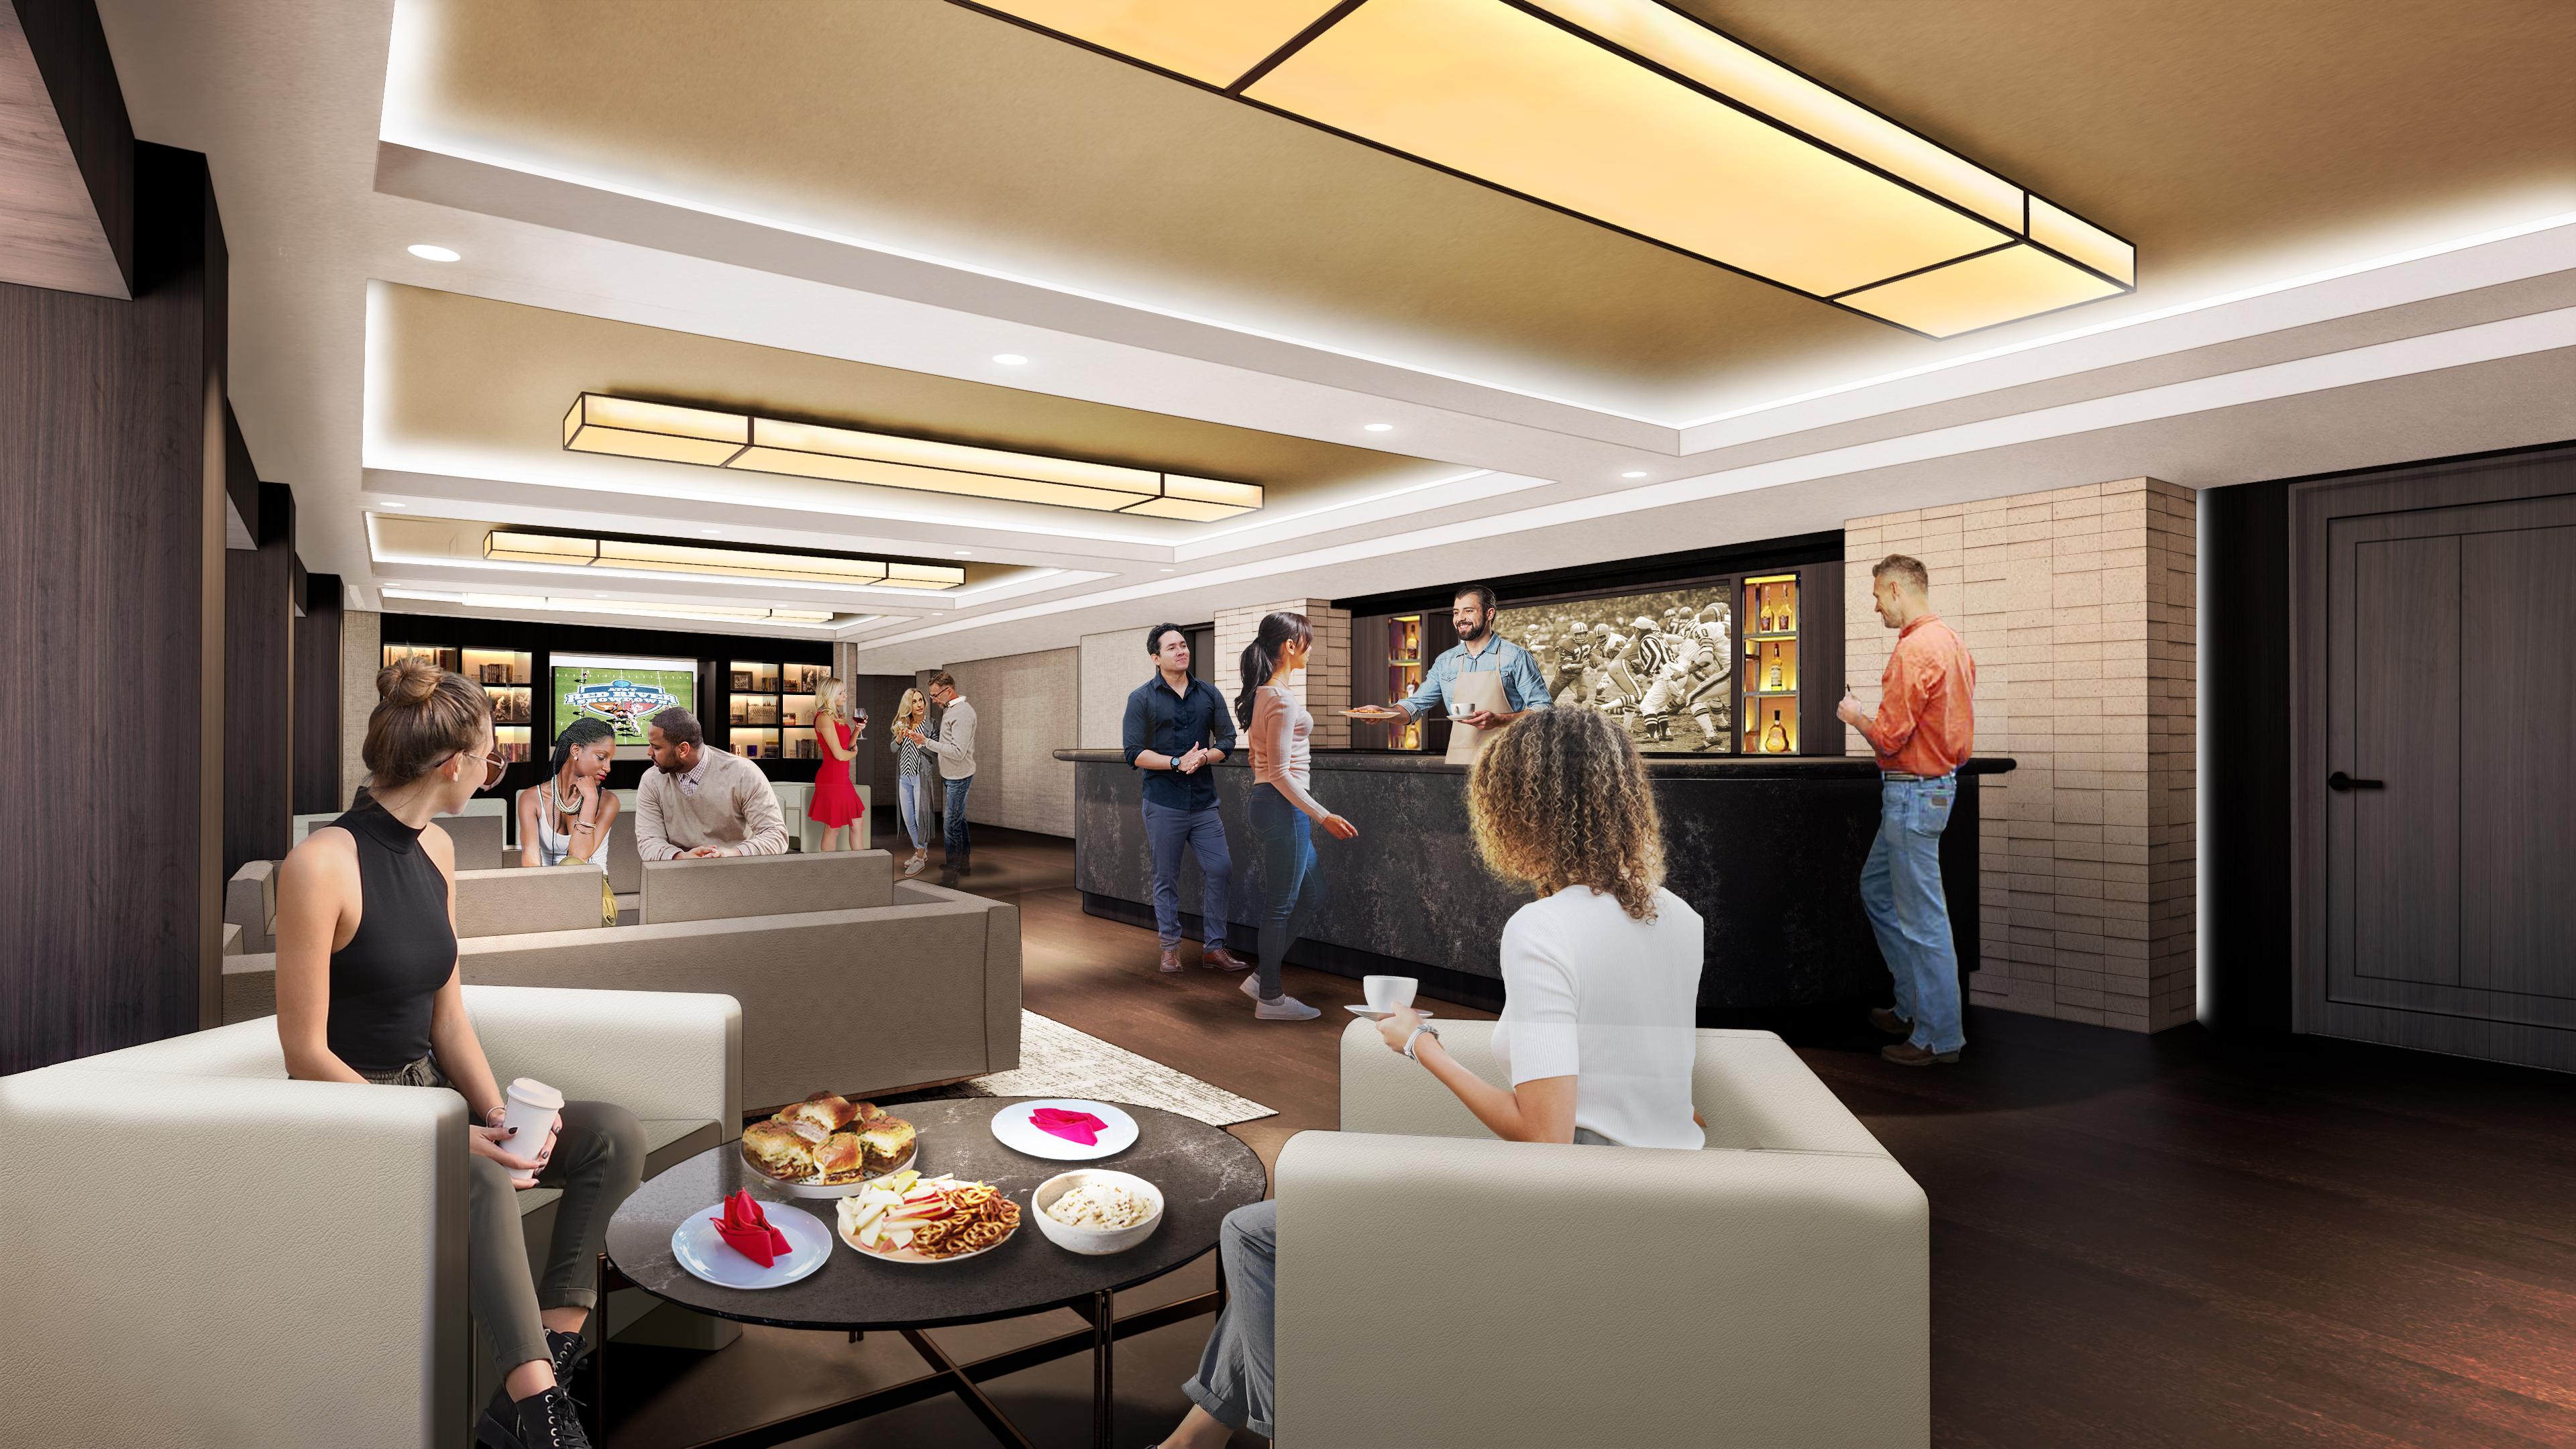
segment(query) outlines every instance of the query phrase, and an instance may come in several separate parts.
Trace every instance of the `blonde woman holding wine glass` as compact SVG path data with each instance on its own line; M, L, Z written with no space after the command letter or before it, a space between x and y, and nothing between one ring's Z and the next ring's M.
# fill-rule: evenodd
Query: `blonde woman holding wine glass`
M809 808L809 817L826 828L820 847L825 852L841 851L849 842L848 828L865 814L865 806L856 793L851 773L865 719L853 722L846 702L844 682L837 677L825 676L815 680L815 703L812 727L822 759L818 767Z
M907 689L902 697L888 745L898 758L897 801L902 825L915 851L902 868L904 876L917 875L927 866L926 836L922 819L928 767L924 750L908 737L914 734L933 734L925 724L927 702L920 689Z

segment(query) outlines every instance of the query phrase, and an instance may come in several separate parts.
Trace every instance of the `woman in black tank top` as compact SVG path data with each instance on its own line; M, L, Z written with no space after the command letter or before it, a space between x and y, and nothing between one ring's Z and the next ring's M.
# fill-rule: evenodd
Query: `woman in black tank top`
M362 754L371 772L367 797L331 825L315 829L280 866L277 901L277 1022L288 1070L295 1079L451 1089L463 1096L476 1124L468 1127L468 1300L493 1346L504 1383L478 1425L479 1440L498 1449L588 1449L560 1381L584 1351L583 1327L596 1302L595 1266L611 1213L639 1183L645 1148L640 1123L621 1106L567 1101L545 1142L510 1142L500 1124L506 1105L465 1010L453 920L454 846L432 817L456 812L500 777L487 698L478 686L414 658L383 671ZM538 1185L562 1189L554 1241L541 1277L531 1272L514 1192Z

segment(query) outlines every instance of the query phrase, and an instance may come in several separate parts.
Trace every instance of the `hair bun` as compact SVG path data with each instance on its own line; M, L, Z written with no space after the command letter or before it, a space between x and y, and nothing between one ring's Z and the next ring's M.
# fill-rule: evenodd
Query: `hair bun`
M407 705L417 705L427 702L436 690L444 672L431 661L416 656L402 659L381 671L377 679L379 695L388 702Z

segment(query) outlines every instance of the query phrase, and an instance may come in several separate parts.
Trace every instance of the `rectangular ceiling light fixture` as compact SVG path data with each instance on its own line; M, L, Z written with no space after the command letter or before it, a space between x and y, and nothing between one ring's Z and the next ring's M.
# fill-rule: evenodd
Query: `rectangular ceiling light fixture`
M1927 337L1947 337L2135 291L2135 249L2121 239L1658 0L973 0L958 2ZM1155 516L1195 517L1158 503Z
M848 626L872 621L876 616L846 616L811 609L743 607L618 599L437 591L386 586L381 591L385 598L457 603L471 607L650 617L715 620L724 622L785 624L809 627Z
M870 586L935 590L953 589L965 583L965 570L952 566L887 562L830 556L781 553L661 542L590 538L495 528L487 533L483 556L491 559L562 566L617 568L648 572L772 579L846 586Z
M1263 507L1261 485L1217 482L1140 469L703 409L641 402L583 393L563 420L565 449L988 499L1194 521L1216 521ZM887 578L886 582L905 587L928 586Z

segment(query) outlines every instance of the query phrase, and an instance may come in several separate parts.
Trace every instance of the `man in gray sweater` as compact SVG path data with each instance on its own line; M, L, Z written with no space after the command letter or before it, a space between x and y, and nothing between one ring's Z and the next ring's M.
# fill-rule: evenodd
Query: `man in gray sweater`
M906 740L936 755L945 789L943 885L954 886L959 878L971 875L970 843L967 831L966 804L975 771L975 740L976 716L972 706L957 690L953 677L945 671L934 672L927 681L927 695L943 709L938 738L930 738L917 731L905 733Z
M674 707L651 716L648 749L656 769L645 773L637 793L636 845L642 860L781 854L788 847L783 815L772 786L756 765L742 757L705 748L701 725L689 711Z

